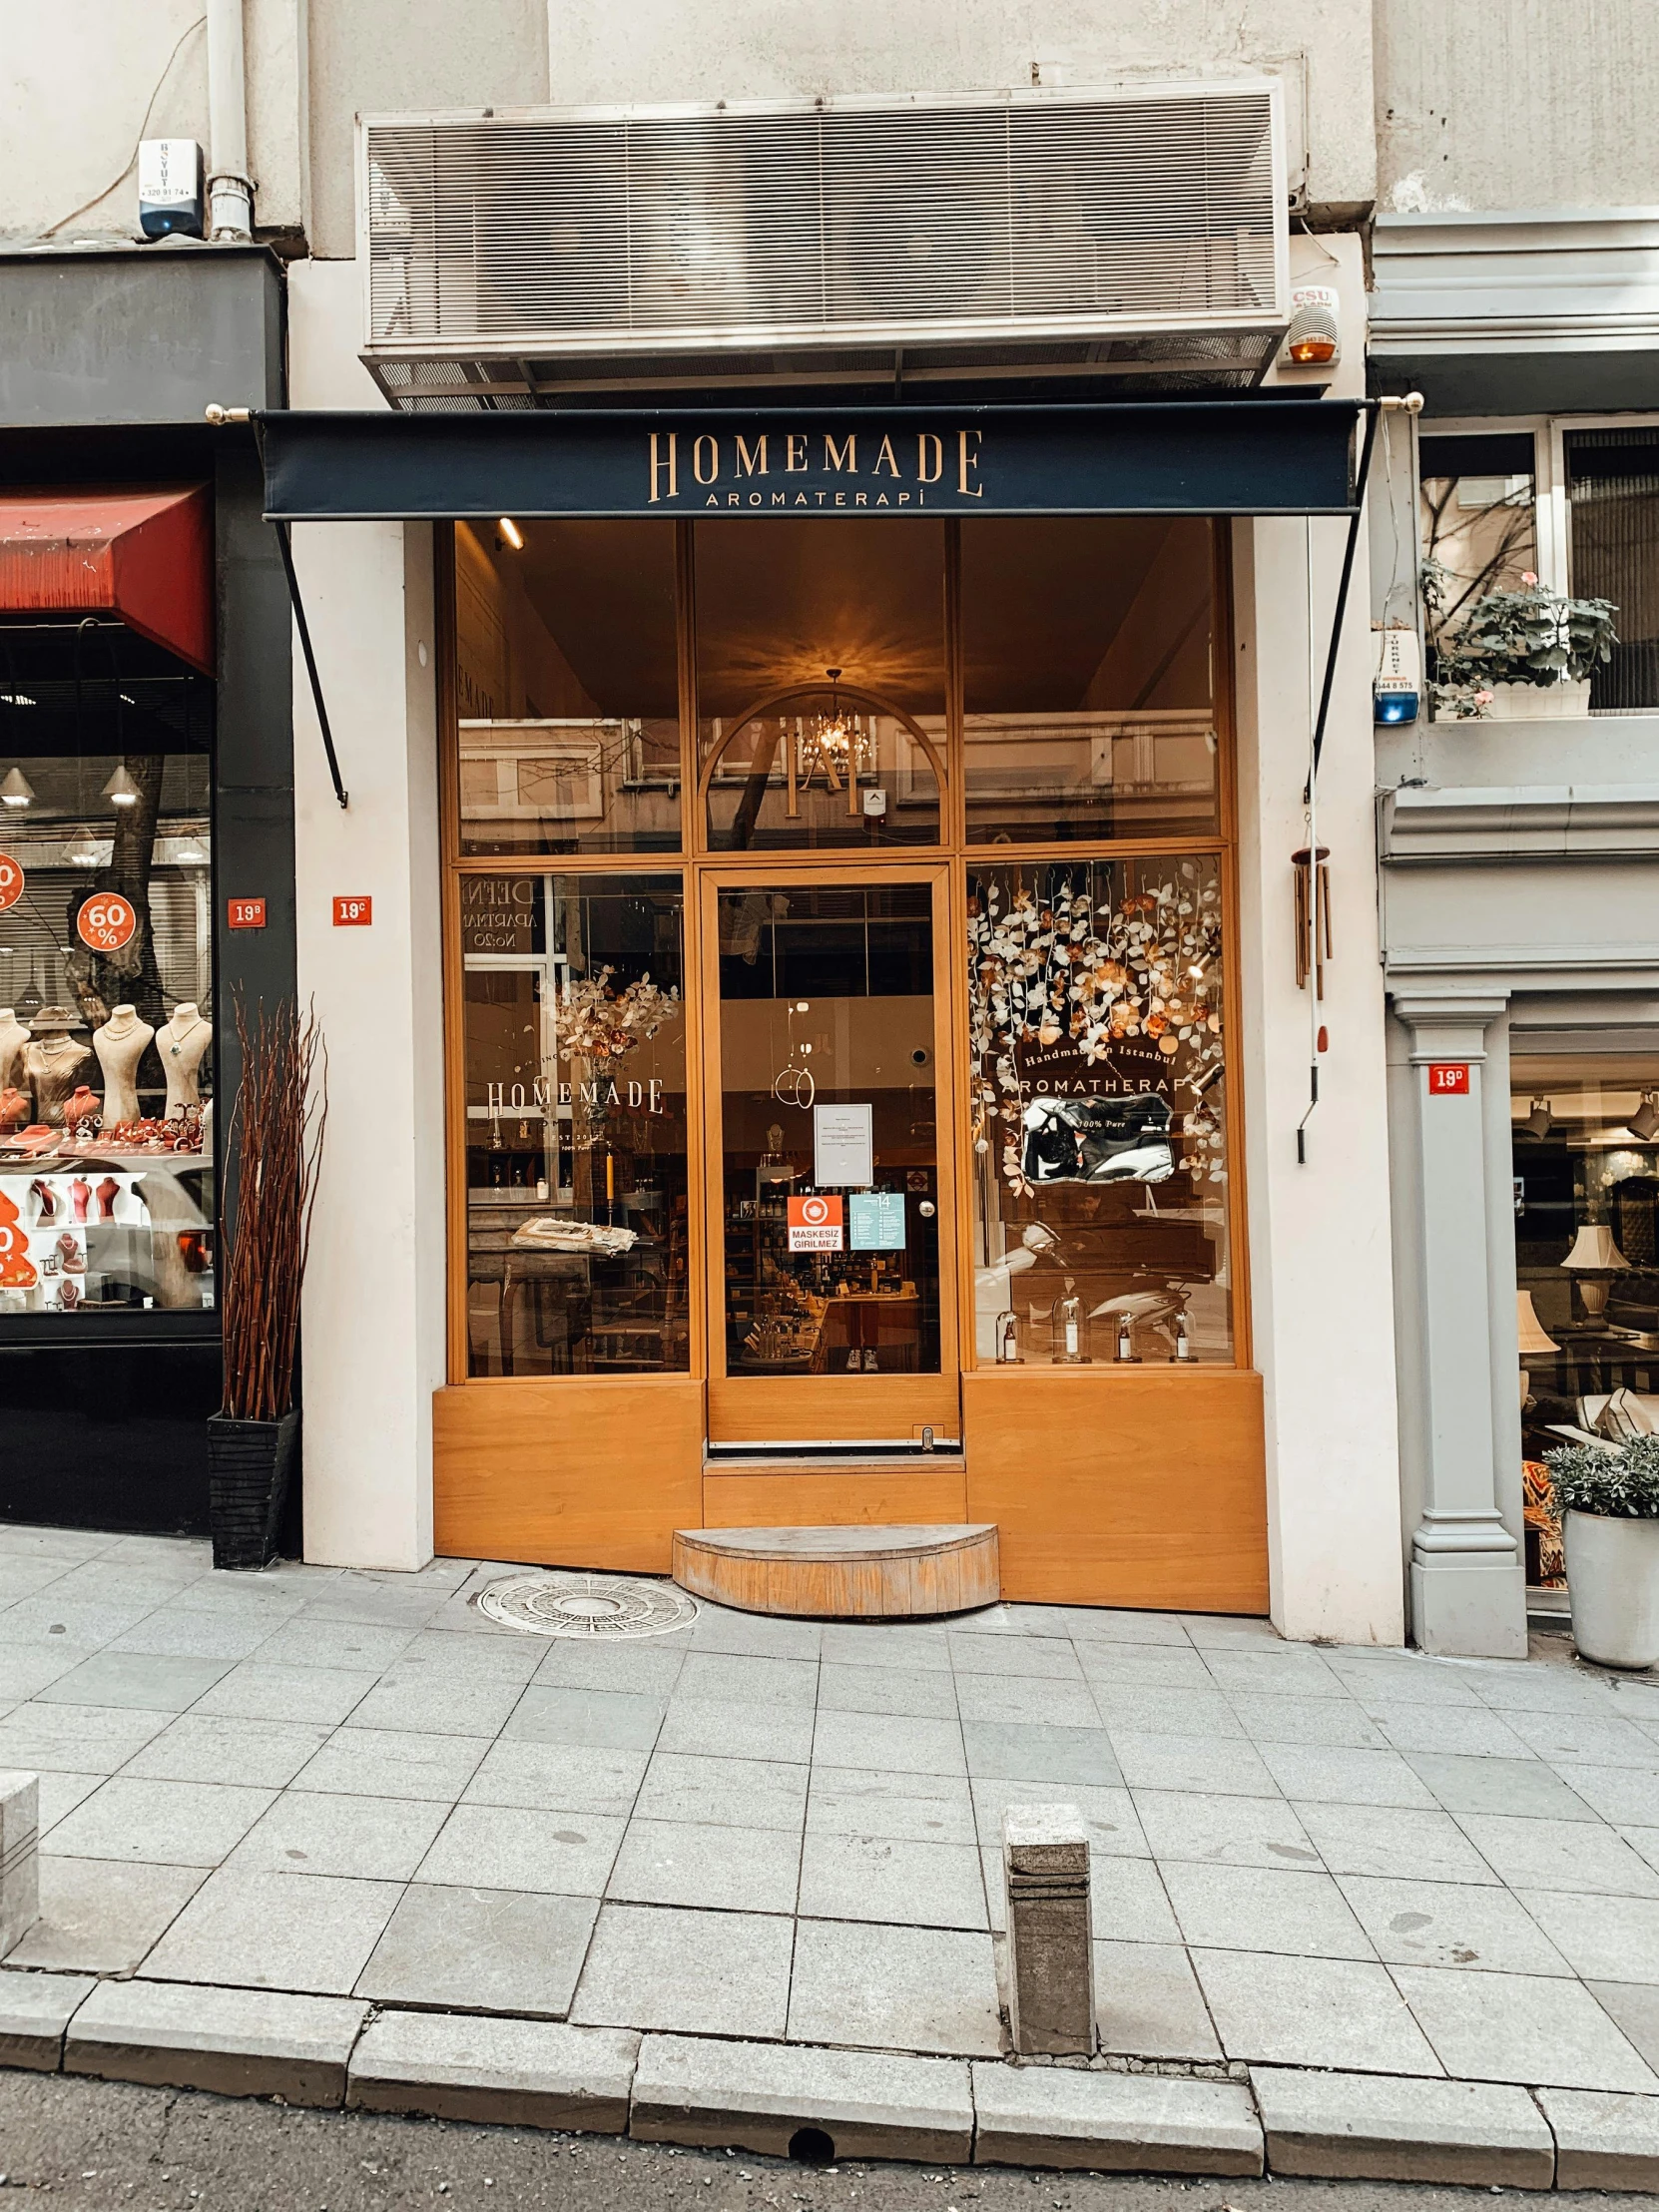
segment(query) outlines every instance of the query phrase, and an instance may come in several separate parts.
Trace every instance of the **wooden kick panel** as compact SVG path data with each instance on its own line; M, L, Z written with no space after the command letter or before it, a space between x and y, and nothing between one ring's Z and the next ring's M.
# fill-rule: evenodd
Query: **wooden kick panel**
M674 1579L684 1588L715 1603L749 1611L817 1618L917 1618L957 1612L994 1603L999 1595L996 1528L958 1524L948 1526L817 1527L809 1526L675 1531Z
M966 1519L966 1472L960 1463L935 1469L911 1467L760 1468L737 1471L704 1470L702 1524L709 1529L787 1525L843 1526L880 1524L963 1523Z

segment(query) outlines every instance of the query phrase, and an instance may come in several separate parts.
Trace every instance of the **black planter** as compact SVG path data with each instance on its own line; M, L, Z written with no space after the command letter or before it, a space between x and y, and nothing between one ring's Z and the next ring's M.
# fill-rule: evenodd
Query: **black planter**
M278 1531L298 1452L300 1413L296 1405L275 1422L239 1419L221 1412L209 1416L210 1521L216 1569L260 1569L275 1555Z

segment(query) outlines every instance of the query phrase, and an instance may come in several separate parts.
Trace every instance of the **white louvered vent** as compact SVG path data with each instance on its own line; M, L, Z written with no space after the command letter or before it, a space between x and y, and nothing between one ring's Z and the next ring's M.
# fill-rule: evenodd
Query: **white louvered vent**
M731 355L755 349L948 345L1262 331L1284 320L1286 201L1277 85L1255 82L717 109L510 112L486 116L370 119L362 125L360 215L367 281L367 357L377 363Z

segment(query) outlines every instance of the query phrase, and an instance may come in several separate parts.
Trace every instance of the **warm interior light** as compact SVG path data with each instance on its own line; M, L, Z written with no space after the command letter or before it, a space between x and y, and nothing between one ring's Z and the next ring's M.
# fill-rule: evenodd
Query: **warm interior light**
M20 812L27 809L35 797L34 790L20 769L14 765L0 784L0 801L9 811Z
M77 867L94 868L102 866L104 854L103 847L93 835L89 828L83 827L70 846L67 855L70 862Z
M508 545L515 550L522 550L525 542L522 531L515 521L507 517L500 517L498 521L498 530Z
M103 794L116 808L130 808L138 803L142 795L123 762L103 788Z

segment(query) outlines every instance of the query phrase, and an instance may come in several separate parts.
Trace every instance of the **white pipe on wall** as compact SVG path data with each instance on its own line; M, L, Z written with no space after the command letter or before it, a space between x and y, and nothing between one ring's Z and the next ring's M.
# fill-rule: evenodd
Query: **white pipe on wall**
M243 0L207 0L208 60L211 152L209 237L216 240L249 240L252 236L253 188L248 174L246 69Z

